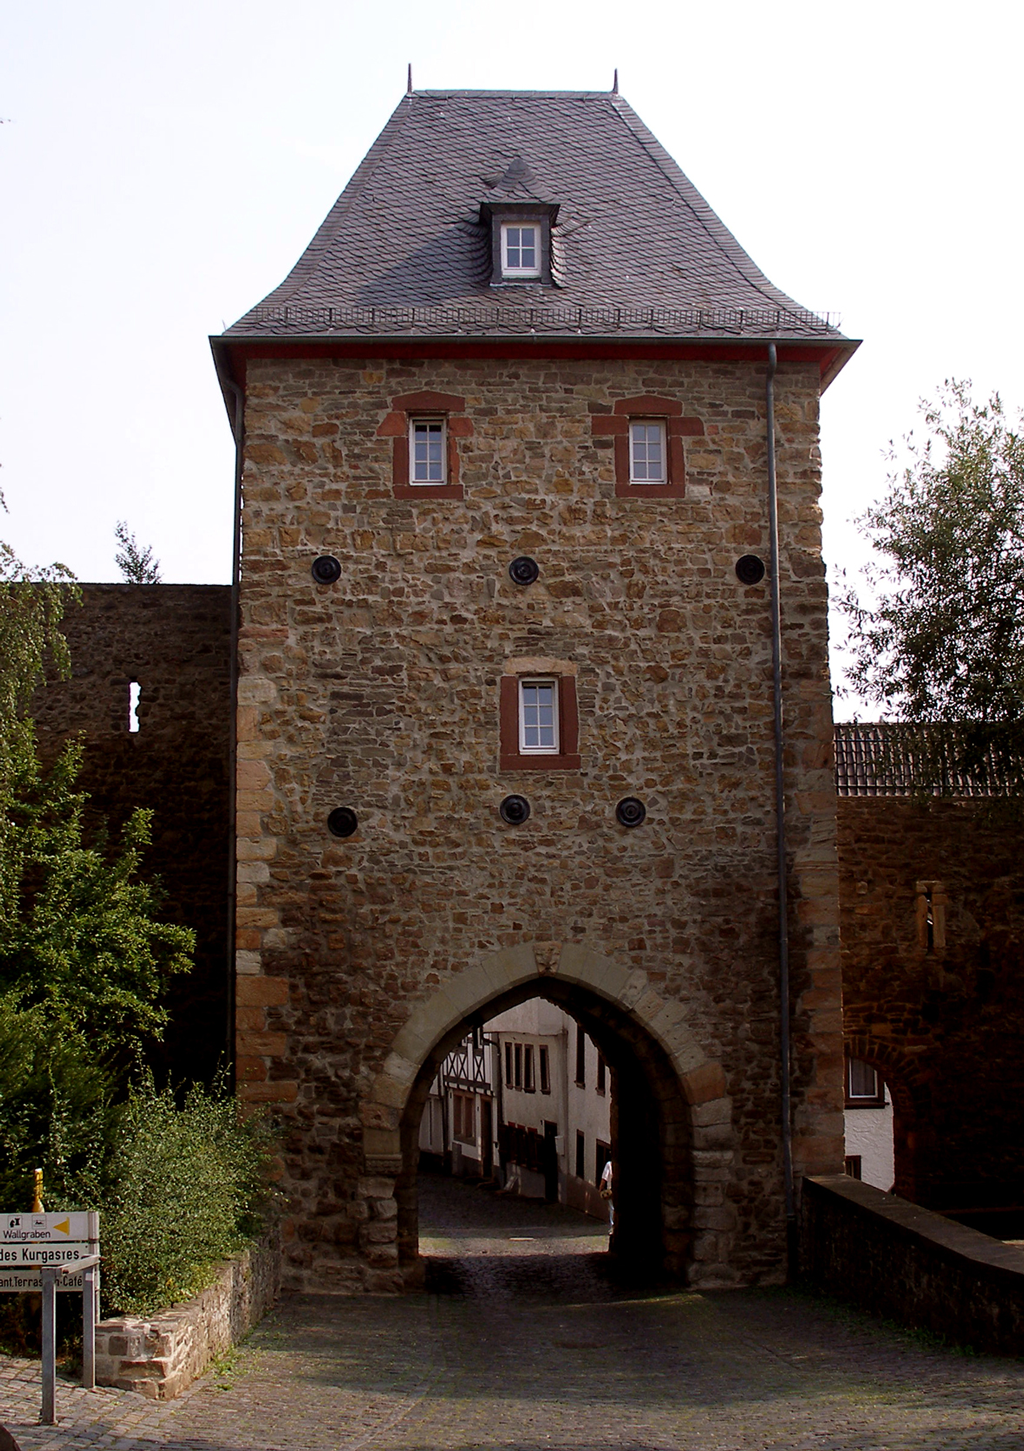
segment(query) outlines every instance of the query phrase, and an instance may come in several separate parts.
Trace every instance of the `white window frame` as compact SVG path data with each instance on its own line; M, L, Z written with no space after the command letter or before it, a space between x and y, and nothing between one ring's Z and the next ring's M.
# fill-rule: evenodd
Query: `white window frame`
M447 428L444 416L414 415L409 418L409 483L414 486L435 487L448 482L447 456ZM441 455L440 460L440 477L417 477L416 440L416 430L423 427L436 428L440 430ZM426 466L429 473L430 462L428 458Z
M529 755L558 755L560 748L560 682L558 677L521 677L518 682L518 733L520 754ZM553 745L532 745L526 743L526 711L525 688L550 685L553 695Z
M542 274L542 228L538 221L524 220L520 222L501 223L501 250L502 276L509 278L539 278ZM509 239L508 234L513 229L520 233L525 228L531 228L535 235L535 265L531 267L516 266L510 265L508 258Z
M667 427L664 419L654 418L636 418L629 421L629 479L631 484L663 486L668 483ZM637 469L635 430L641 427L645 429L656 428L660 434L661 472L659 477L653 478L647 474L643 477L638 476ZM647 469L649 465L645 459L643 467ZM647 441L645 436L644 446L646 449Z

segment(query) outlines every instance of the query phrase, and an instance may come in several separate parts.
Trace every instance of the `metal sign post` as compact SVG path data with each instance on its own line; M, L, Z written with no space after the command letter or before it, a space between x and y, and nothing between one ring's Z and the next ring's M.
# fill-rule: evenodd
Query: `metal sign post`
M41 1270L42 1290L42 1392L41 1423L51 1425L56 1423L55 1401L56 1379L56 1284L58 1269L45 1268Z

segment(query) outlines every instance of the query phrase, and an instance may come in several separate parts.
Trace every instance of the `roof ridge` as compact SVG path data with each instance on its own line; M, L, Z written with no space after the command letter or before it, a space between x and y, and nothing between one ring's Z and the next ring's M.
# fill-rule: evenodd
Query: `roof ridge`
M562 98L583 98L610 99L615 93L608 91L587 90L583 91L567 90L463 89L458 88L442 89L424 89L415 89L410 95L422 95L440 99L458 96L504 98L523 96L533 98L541 97Z
M397 139L411 114L412 95L407 93L399 102L296 263L279 286L266 296L257 307L286 303L296 291L315 271L323 253L336 235L340 224L369 181L377 167ZM251 307L238 321L243 320L257 309Z
M772 283L741 245L734 235L686 175L675 159L658 140L621 94L608 97L613 107L624 123L690 208L707 235L744 280L760 292L775 305L794 309L799 312L812 311L801 307Z

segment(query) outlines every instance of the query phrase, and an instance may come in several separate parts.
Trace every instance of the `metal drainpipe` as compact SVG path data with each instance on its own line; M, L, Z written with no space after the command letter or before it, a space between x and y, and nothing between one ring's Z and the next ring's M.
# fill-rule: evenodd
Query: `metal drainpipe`
M784 769L784 719L782 690L780 572L774 406L774 382L777 369L777 348L769 343L766 380L768 488L769 513L774 732L775 736L775 797L777 832L777 885L779 904L779 997L780 1027L779 1036L782 1137L788 1265L791 1276L796 1268L797 1233L792 1150L790 1040L790 993Z
M227 905L227 995L225 1033L226 1059L232 1090L235 1084L235 924L237 855L236 850L236 801L238 653L239 630L242 481L244 458L244 393L239 385L228 381L227 386L234 399L235 474L229 660L230 721L228 759L228 878Z

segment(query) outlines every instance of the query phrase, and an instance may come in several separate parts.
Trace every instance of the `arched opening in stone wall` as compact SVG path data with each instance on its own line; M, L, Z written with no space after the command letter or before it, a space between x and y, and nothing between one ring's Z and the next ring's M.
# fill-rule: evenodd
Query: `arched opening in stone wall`
M918 1158L921 1147L921 1133L927 1132L928 1114L921 1109L926 1087L920 1067L900 1049L867 1035L857 1034L845 1038L845 1053L848 1061L860 1062L874 1069L883 1083L892 1105L893 1193L915 1202L918 1188Z
M613 1168L615 1230L609 1241L603 1234L591 1243L601 1251L610 1246L616 1263L633 1276L684 1279L693 1252L694 1196L691 1111L680 1077L663 1046L624 1008L590 988L556 975L542 975L491 997L439 1038L420 1066L401 1116L401 1168L394 1191L398 1206L398 1255L407 1283L414 1283L420 1271L419 1171L426 1135L421 1132L424 1111L460 1114L475 1096L459 1089L446 1095L443 1106L437 1101L437 1070L454 1054L456 1065L475 1042L497 1059L487 1087L494 1093L487 1114L506 1120L505 1130L489 1123L494 1163L480 1162L474 1170L506 1191L510 1178L532 1198L553 1198L558 1180L552 1172L553 1162L561 1165L557 1172L563 1192L568 1178L577 1194L569 1202L597 1217L602 1203L598 1197L599 1157L607 1147ZM572 1125L554 1118L544 1125L529 1154L522 1151L524 1136L536 1131L519 1128L502 1104L517 1095L516 1084L529 1084L529 1092L539 1095L543 1089L539 1039L534 1047L529 1034L487 1031L489 1024L509 1027L513 1010L536 999L563 1009L585 1038L568 1035L569 1078L605 1071L609 1109L607 1145L602 1146L591 1133L574 1142L565 1131ZM587 1041L597 1050L586 1059L575 1061L578 1048L582 1052ZM477 1117L477 1155L486 1151ZM451 1161L437 1166L442 1172L451 1172ZM552 1130L545 1144L543 1128Z

